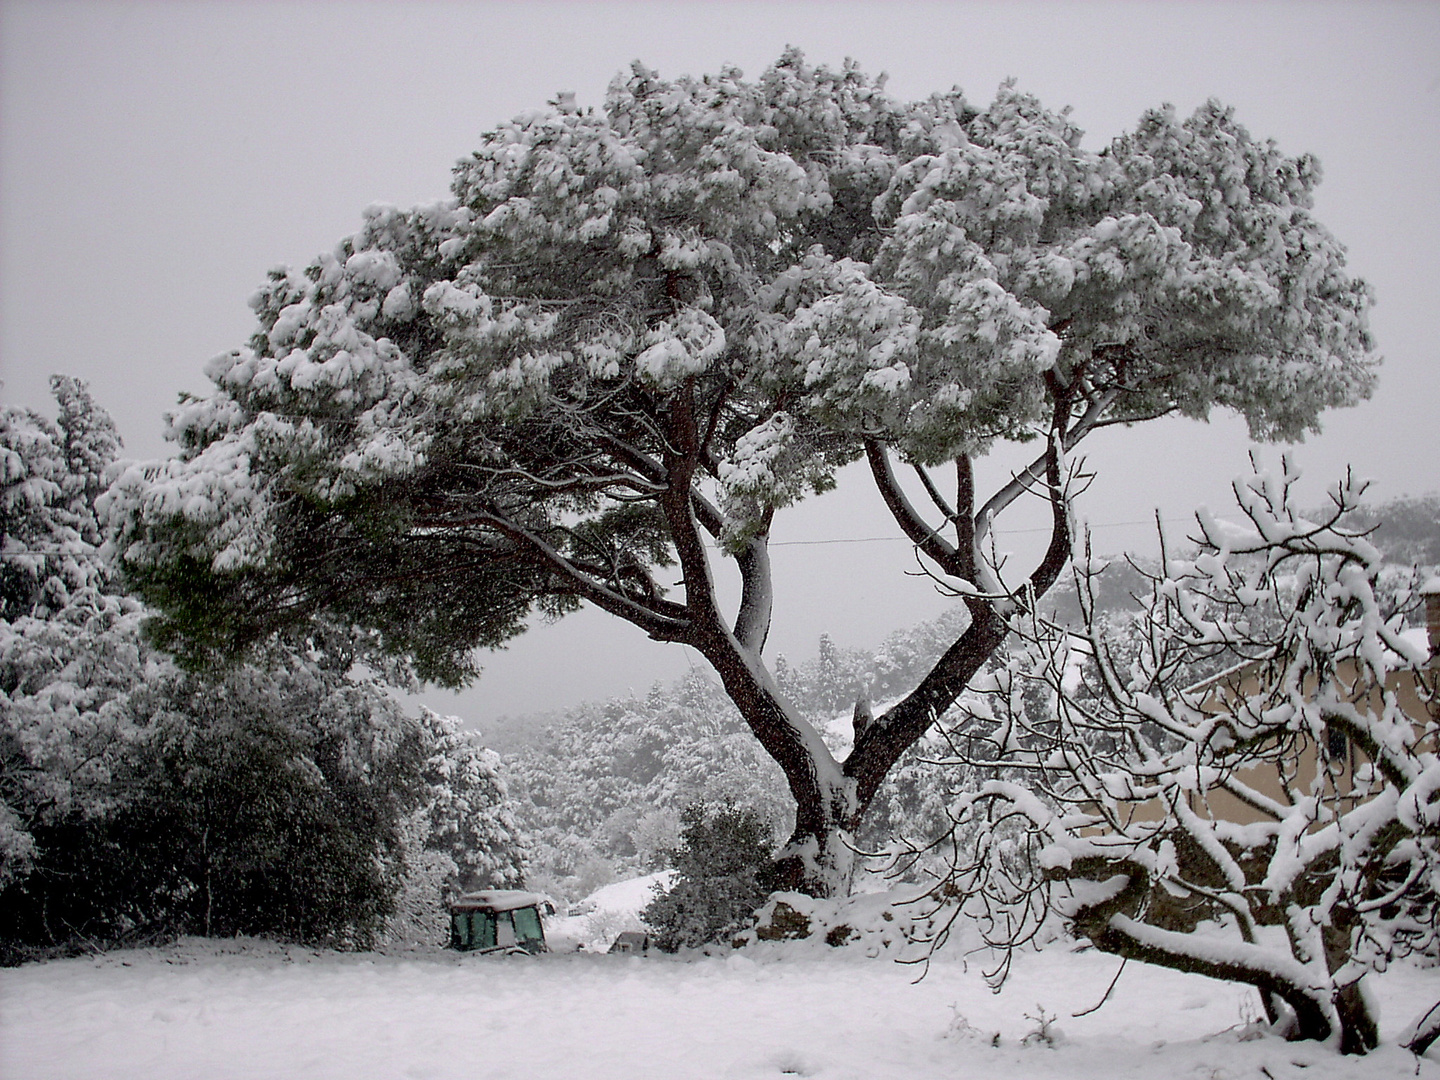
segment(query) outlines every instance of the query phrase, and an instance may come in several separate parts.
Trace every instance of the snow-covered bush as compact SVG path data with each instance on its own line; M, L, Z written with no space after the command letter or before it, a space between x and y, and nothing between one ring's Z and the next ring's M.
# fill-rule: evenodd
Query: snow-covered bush
M1053 911L1103 951L1257 987L1271 1022L1294 1038L1333 1039L1344 1052L1362 1053L1376 1045L1377 1022L1364 990L1365 977L1410 951L1435 948L1440 888L1440 701L1426 649L1402 632L1416 596L1383 575L1377 549L1345 523L1364 487L1348 479L1337 488L1328 514L1309 520L1294 509L1289 461L1279 475L1259 470L1234 485L1244 527L1200 515L1197 553L1167 560L1125 635L1110 634L1094 615L1094 565L1082 562L1079 590L1086 623L1078 632L1029 619L1008 668L995 673L974 706L969 763L1023 770L1026 780L990 779L950 807L974 840L956 859L944 889L963 896L993 942L1008 946ZM1223 670L1196 685L1192 674L1224 657Z
M223 936L239 933L347 945L371 943L402 901L417 912L441 912L445 893L472 885L520 885L525 851L509 812L496 758L439 716L408 717L383 686L285 651L216 677L182 672L145 648L133 619L56 642L59 672L34 676L34 692L13 691L3 730L12 751L0 773L30 847L4 891L2 936L11 948L55 946L80 939L103 944L130 937L184 933ZM8 628L9 656L40 627L58 637L70 628L59 619ZM96 671L112 686L98 693ZM75 672L92 673L82 685Z
M666 951L729 940L742 930L769 893L773 837L773 825L753 809L693 804L682 815L681 844L672 854L675 877L670 888L661 894L640 914L644 922L655 930L657 946Z
M379 681L355 665L357 642L327 626L300 640L271 639L244 667L185 672L143 639L143 606L117 592L101 541L105 482L119 444L112 421L75 379L52 379L60 417L54 424L25 408L0 408L0 951L13 960L28 950L170 933L264 933L292 938L353 943L369 941L415 878L441 874L426 903L438 911L443 887L520 884L524 857L494 755L434 714L408 717Z

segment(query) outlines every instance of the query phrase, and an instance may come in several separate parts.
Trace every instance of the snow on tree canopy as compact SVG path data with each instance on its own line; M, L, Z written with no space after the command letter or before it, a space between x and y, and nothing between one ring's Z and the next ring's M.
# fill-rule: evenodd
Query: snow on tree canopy
M1343 250L1309 212L1318 166L1252 138L1226 108L1210 103L1186 120L1162 108L1098 153L1083 149L1075 126L1008 84L983 108L954 91L907 104L855 67L811 68L794 49L752 82L735 69L669 81L639 64L613 82L602 108L578 108L567 99L496 127L455 167L449 200L409 210L370 207L359 231L300 271L276 270L251 300L259 325L247 345L210 362L211 395L183 403L168 425L178 456L130 468L114 488L115 541L132 584L166 612L162 640L223 650L322 609L366 627L425 676L455 683L475 674L472 652L517 634L532 609L558 615L584 600L707 656L807 810L796 829L829 831L861 813L886 770L952 700L1002 635L985 595L1044 593L1069 551L1064 512L1042 573L1016 590L983 566L983 532L1025 484L975 504L970 460L1001 440L1040 440L1046 448L1028 476L1058 505L1066 500L1063 453L1095 427L1225 407L1245 415L1255 436L1293 438L1316 428L1320 411L1364 398L1373 384L1365 284L1347 275ZM836 469L864 455L899 524L973 608L975 640L934 674L840 766L782 700L759 658L771 617L766 537L775 510L833 484ZM960 479L956 507L935 496L954 543L920 520L890 474L890 454L918 468L952 462ZM702 530L739 564L745 598L733 619L720 614ZM656 581L655 568L679 562L684 600Z
M107 574L95 555L103 533L93 505L108 483L108 474L121 442L110 415L95 405L84 381L57 375L50 382L58 408L58 420L53 423L31 410L14 406L0 407L0 554L4 560L0 573L0 618L11 620L32 614L43 619L64 609L74 597L103 586Z

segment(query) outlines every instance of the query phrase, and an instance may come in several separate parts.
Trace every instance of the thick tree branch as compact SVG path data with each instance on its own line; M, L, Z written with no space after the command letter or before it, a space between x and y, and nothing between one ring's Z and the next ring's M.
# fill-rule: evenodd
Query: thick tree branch
M583 573L573 562L547 542L504 516L481 511L473 515L472 522L489 527L519 544L530 553L534 561L555 572L571 584L576 595L635 625L657 640L687 642L693 627L688 620L661 614ZM674 610L687 610L676 606Z
M947 574L960 578L963 565L954 547L927 524L911 504L901 488L892 470L886 450L876 439L865 439L865 451L876 485L893 517L910 540Z
M1059 879L1069 881L1103 882L1123 874L1125 885L1102 901L1077 905L1071 916L1076 930L1103 951L1127 958L1223 980L1246 983L1285 1002L1295 1013L1298 1038L1323 1039L1328 1037L1333 1027L1327 1014L1325 997L1305 969L1293 960L1282 960L1260 946L1248 942L1228 943L1222 952L1207 947L1209 943L1193 935L1149 926L1133 917L1152 887L1148 869L1133 860L1092 856L1077 860Z
M957 533L957 549L962 580L977 581L980 555L978 550L974 516L975 484L973 461L968 454L962 454L955 459L957 496L954 517Z
M671 395L668 421L670 428L663 462L668 483L659 499L680 564L686 594L685 605L700 624L722 629L710 562L698 530L696 496L694 485L699 456L699 447L693 408L693 388L688 385Z
M1085 935L1101 950L1120 956L1220 980L1244 983L1283 1001L1295 1012L1297 1038L1321 1040L1329 1037L1333 1028L1321 996L1311 985L1302 968L1288 974L1277 971L1276 958L1261 946L1244 943L1229 943L1224 956L1208 953L1195 935L1157 929L1124 915L1117 915Z
M773 611L773 588L768 547L768 529L774 510L766 510L760 531L749 539L735 557L742 579L742 596L736 618L734 633L741 646L759 656L768 637Z
M1065 489L1065 480L1061 473L1061 453L1057 439L1052 437L1046 455L1046 480L1052 520L1050 542L1040 563L1029 579L1028 590L1030 596L1037 599L1045 594L1058 578L1070 557L1072 544L1069 499Z
M1009 632L1005 621L991 599L968 595L965 599L971 614L971 625L910 694L863 732L845 763L846 775L857 781L860 812L869 804L884 778L903 753L922 736L952 704ZM1029 580L1026 591L1011 599L1025 607L1050 589L1070 556L1069 508L1061 468L1061 419L1053 430L1043 459L1047 492L1052 510L1052 534L1046 553ZM918 545L926 537L939 540L923 523L897 487L881 446L867 441L872 470L896 519ZM968 562L960 551L945 546L943 569L957 578L968 568L973 576L978 567L973 555ZM966 462L959 464L959 504L973 503L973 479ZM1064 404L1057 401L1057 416L1063 416Z
M967 600L972 619L970 625L923 679L918 687L863 731L844 765L845 775L857 781L857 796L860 814L870 804L888 772L910 746L920 739L950 706L1007 635L1007 626L988 601Z

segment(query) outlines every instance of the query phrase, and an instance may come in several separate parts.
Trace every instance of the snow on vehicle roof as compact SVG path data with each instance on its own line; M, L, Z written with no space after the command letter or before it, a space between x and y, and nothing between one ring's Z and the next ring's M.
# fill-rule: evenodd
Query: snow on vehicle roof
M483 890L463 894L450 904L451 910L483 910L495 912L504 912L532 906L538 907L546 903L547 898L535 893L518 890Z

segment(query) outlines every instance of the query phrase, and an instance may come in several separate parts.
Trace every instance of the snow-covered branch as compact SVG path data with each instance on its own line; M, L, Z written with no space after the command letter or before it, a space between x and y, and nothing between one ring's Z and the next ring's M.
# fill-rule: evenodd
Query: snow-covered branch
M1234 485L1246 530L1203 516L1198 551L1168 560L1137 614L1106 620L1095 611L1096 572L1083 560L1075 573L1086 624L1077 632L1032 616L1018 631L1005 666L976 690L994 702L966 725L971 755L1029 777L1028 786L992 781L951 809L974 854L953 866L947 888L967 896L998 942L1035 918L1036 904L1061 914L1098 946L1124 956L1252 984L1261 990L1272 1019L1296 1038L1333 1038L1345 1053L1374 1047L1377 1027L1361 985L1366 974L1409 952L1439 948L1436 899L1440 884L1440 709L1436 672L1403 631L1404 614L1416 610L1417 577L1396 581L1365 536L1346 527L1362 488L1348 479L1337 488L1326 521L1307 521L1293 506L1294 471L1288 460L1278 475L1258 471ZM1206 920L1233 936L1193 933Z

